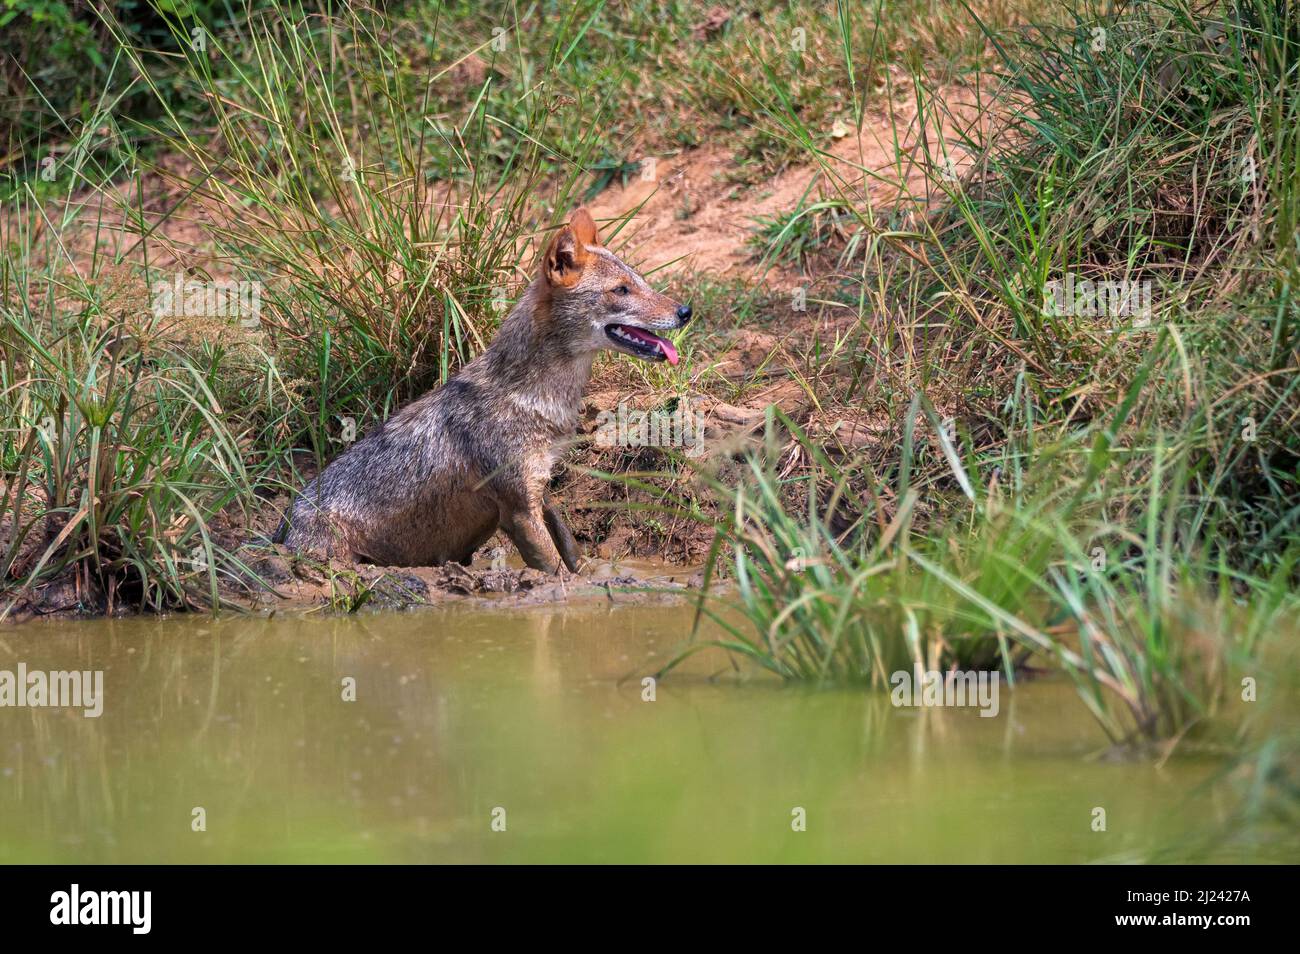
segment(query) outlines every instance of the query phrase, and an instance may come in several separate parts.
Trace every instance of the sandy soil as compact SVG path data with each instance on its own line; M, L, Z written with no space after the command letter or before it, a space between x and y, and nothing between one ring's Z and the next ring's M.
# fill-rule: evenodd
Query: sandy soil
M627 220L610 244L631 262L646 266L691 271L758 280L766 278L746 244L754 231L754 218L786 213L824 198L846 197L861 207L868 198L877 207L897 200L902 186L912 195L922 194L926 174L921 147L923 136L928 136L932 154L948 153L952 161L943 173L961 176L974 160L959 149L957 131L979 119L972 91L956 85L940 92L951 116L936 127L936 120L921 124L907 75L898 69L893 76L895 94L890 108L866 115L860 130L844 125L832 131L833 144L817 165L792 167L766 183L741 186L729 180L736 168L728 143L711 145L656 161L654 177L609 186L591 205L597 221Z

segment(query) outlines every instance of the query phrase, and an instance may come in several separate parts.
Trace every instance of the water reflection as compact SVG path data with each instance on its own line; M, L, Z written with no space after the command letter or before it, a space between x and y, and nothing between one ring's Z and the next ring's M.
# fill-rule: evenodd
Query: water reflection
M0 709L0 861L727 861L1084 861L1148 851L1225 817L1229 806L1218 789L1187 796L1214 766L1174 759L1160 771L1145 763L1111 764L1085 758L1104 742L1067 685L1041 682L1003 690L998 718L980 719L977 710L894 709L885 693L789 689L762 677L711 681L727 664L703 654L657 686L655 702L643 702L640 677L665 661L690 633L690 607L589 605L500 611L463 606L404 614L43 623L10 629L0 641L0 668L103 669L106 699L101 719L84 719L79 710ZM1090 811L1107 807L1108 832L1090 831ZM794 808L806 810L807 831L790 830ZM493 809L505 810L506 831L490 829ZM192 830L194 808L206 813L206 831Z

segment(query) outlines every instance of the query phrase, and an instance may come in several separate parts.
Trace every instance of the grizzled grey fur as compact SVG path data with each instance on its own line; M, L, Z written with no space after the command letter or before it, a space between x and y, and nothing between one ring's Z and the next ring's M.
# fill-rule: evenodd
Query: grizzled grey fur
M408 404L345 451L301 491L275 538L296 550L384 565L439 565L452 560L466 565L499 527L511 539L529 566L549 572L577 568L579 548L547 491L556 460L577 429L579 405L598 349L619 350L647 360L676 360L676 350L664 342L656 354L653 334L628 342L627 334L682 328L691 311L659 293L599 243L591 217L581 209L550 243L541 271L506 318L492 344L446 384Z

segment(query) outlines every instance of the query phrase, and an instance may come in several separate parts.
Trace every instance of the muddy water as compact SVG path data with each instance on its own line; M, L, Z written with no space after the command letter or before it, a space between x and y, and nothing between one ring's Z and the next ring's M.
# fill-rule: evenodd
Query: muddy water
M1087 759L1104 742L1068 685L1042 681L1002 692L999 716L980 719L977 710L895 710L885 694L789 689L760 678L709 680L728 668L722 657L698 657L690 670L659 682L654 702L644 701L640 678L681 644L692 614L683 604L626 606L596 603L559 608L485 609L480 605L374 615L34 623L0 631L0 670L103 670L105 700L99 719L72 709L0 708L0 862L469 861L851 861L1046 862L1131 859L1184 843L1227 817L1228 792L1197 786L1216 770L1210 762L1172 760L1163 767ZM1091 831L1092 811L1107 812L1105 833ZM806 832L791 830L796 807L806 812ZM344 701L344 679L355 679L355 701ZM206 831L194 831L195 808L202 808Z

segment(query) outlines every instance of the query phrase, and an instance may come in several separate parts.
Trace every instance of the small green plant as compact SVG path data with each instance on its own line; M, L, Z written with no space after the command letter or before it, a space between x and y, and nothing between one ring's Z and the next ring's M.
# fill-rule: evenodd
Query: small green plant
M844 213L849 205L843 199L818 202L784 215L760 216L754 219L757 229L748 242L765 262L778 262L801 265L832 243L837 237L842 241L846 238L845 222L852 218Z
M375 597L375 588L354 571L341 571L329 567L328 578L330 590L328 605L331 610L348 614L355 614Z

